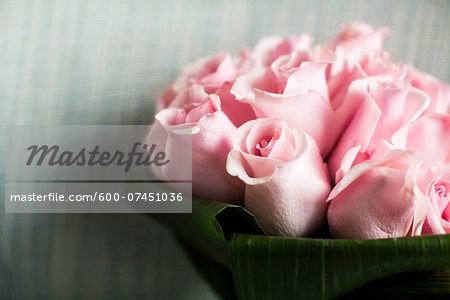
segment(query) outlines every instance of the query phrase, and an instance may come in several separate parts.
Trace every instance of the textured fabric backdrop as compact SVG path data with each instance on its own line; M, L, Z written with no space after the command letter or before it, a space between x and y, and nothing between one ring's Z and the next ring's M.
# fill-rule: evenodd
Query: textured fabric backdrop
M0 4L0 117L2 124L151 124L156 93L161 91L185 64L199 57L221 50L236 52L244 45L252 45L264 35L285 35L305 32L313 34L318 44L339 31L339 24L362 20L376 27L389 26L392 31L385 48L392 53L394 60L411 63L445 81L450 82L450 1L229 1L156 1L88 0L84 1L54 0L33 1L3 0ZM132 299L136 298L161 299L216 299L214 292L205 282L167 230L143 215L52 215L48 214L18 215L0 213L0 298L41 299ZM3 182L5 170L2 166L1 177ZM1 199L5 200L2 183Z

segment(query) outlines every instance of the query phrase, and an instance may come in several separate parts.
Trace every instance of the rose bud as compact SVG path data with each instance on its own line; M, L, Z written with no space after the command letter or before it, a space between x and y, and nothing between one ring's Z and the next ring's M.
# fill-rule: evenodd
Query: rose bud
M331 233L334 238L349 239L373 239L403 237L409 235L419 235L426 215L427 207L426 200L418 188L415 181L415 174L421 161L420 154L412 151L394 150L387 153L378 160L364 162L353 167L333 189L328 199L329 206L327 214L328 222Z
M249 121L237 129L233 139L233 147L228 155L227 170L231 175L239 177L245 184L245 207L255 215L261 225L269 234L287 236L308 236L317 231L324 223L325 219L326 205L325 201L330 191L330 185L325 164L323 162L315 142L310 136L298 129L291 129L284 120L276 118L267 118Z
M232 137L236 128L226 115L222 113L220 99L216 94L206 95L206 101L200 97L198 102L191 98L182 108L167 108L157 114L155 125L163 126L154 126L146 139L161 146L169 157L181 157L186 152L185 147L192 147L192 190L193 196L225 202L238 204L242 202L244 193L244 184L236 178L229 175L226 170L226 161L228 153L232 146ZM172 180L179 178L181 172L186 169L186 165L190 162L186 160L181 162L168 164L158 173L163 179ZM191 143L186 142L186 134L192 138Z

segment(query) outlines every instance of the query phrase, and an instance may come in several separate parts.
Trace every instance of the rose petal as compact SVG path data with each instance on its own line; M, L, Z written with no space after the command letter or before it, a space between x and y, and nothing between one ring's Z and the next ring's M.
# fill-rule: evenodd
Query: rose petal
M242 100L248 98L252 94L254 89L265 90L263 91L269 92L278 93L280 89L279 88L276 77L272 70L268 68L261 71L257 71L246 74L238 77L232 87L231 92L238 100Z
M212 93L221 87L223 83L234 80L237 75L237 69L234 65L230 55L222 52L211 57L201 58L189 65L183 68L182 72L172 85L173 89L177 92L193 84L198 83L202 85L207 93Z
M216 94L220 97L222 110L228 117L233 123L237 128L248 121L256 118L255 114L252 107L248 104L241 101L238 101L235 97L231 92L232 84L230 83L225 83L222 87Z
M279 57L290 53L296 51L304 50L310 47L312 41L312 37L308 34L304 34L299 36L291 36L284 39L278 36L271 36L261 39L255 47L252 54L252 58L256 61L256 64L262 67L268 67L274 61Z
M287 96L279 94L268 93L260 90L255 90L245 101L253 106L256 116L260 118L265 117L277 117L285 120L291 128L298 128L304 131L315 139L323 156L326 156L334 143L335 137L334 131L330 130L333 119L333 111L327 102L316 92L310 91Z
M205 102L209 100L209 95L205 92L204 87L198 84L193 84L192 86L182 89L177 95L169 107L174 107L181 108L187 105L195 103L196 104L200 104Z
M450 163L450 115L429 114L420 118L409 126L408 139L407 145L424 153L426 157L423 165L429 167L447 165Z
M324 99L328 100L328 89L325 74L325 70L329 64L333 62L336 58L333 52L325 48L317 47L312 49L300 52L295 52L285 56L281 57L274 62L271 67L275 74L285 95L293 94L310 90L318 92Z
M415 206L416 202L414 190L414 182L409 174L403 172L385 167L378 167L376 168L371 168L353 181L343 190L334 197L329 206L328 211L328 222L332 234L335 238L358 239L368 239L402 237L407 235L410 229L414 216Z
M408 74L406 79L412 84L412 86L424 92L430 96L430 104L424 113L437 113L446 114L450 112L450 85L447 85L441 82L437 79L430 75L419 71L412 66L408 66Z
M287 162L291 160L295 154L295 149L293 143L294 140L293 133L285 129L282 129L281 133L277 140L273 144L273 146L268 156L269 158L281 160Z
M359 48L363 48L375 50L381 50L385 38L389 33L389 29L383 28L376 30L370 26L366 24L362 23L356 23L348 25L342 25L342 33L335 37L327 43L327 47L333 50L340 48L348 52L354 51Z

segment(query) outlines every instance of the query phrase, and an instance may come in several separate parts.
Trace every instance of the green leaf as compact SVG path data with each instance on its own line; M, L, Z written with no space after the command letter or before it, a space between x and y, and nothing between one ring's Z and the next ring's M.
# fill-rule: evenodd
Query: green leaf
M386 277L370 283L350 293L344 295L343 299L379 299L382 297L385 299L428 299L442 299L449 298L450 290L450 271L437 271L433 272L418 272L402 273Z
M347 294L358 298L377 295L392 295L409 298L413 295L450 295L450 282L448 272L421 272L450 270L450 235L441 235L365 241L324 239L316 238L290 238L266 236L254 217L241 206L226 204L208 200L193 199L192 214L173 214L151 215L172 229L187 243L202 254L208 255L205 261L211 260L232 271L235 286L227 279L228 275L221 276L213 275L219 283L212 285L222 291L227 288L236 290L239 299L331 299ZM197 256L194 261L210 281L214 280L211 273ZM224 270L219 267L214 267L215 270Z
M432 271L450 269L450 235L441 235L379 240L369 240L363 241L272 237L241 234L233 234L230 243L232 266L237 292L240 299L266 299L268 294L273 299L333 299L375 280L394 274L405 272ZM440 290L450 294L449 280L443 282L444 287Z
M188 214L152 214L151 216L159 222L173 230L184 240L189 244L208 256L221 264L230 268L231 266L227 240L231 232L240 232L247 233L264 234L264 232L258 224L254 216L244 209L242 206L227 204L219 202L194 198L192 204L192 213Z

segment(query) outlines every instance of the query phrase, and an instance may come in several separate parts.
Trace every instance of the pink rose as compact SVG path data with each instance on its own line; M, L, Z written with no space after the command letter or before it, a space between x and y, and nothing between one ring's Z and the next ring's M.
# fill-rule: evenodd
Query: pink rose
M393 80L402 80L406 75L406 68L401 64L395 64L391 62L391 57L389 53L382 51L368 51L362 48L361 50L353 52L349 54L339 51L336 53L337 57L336 62L331 65L329 69L328 84L330 99L333 109L338 109L341 105L348 91L348 88L353 81L362 78L384 75L389 76Z
M220 98L216 95L206 95L206 102L202 97L200 103L190 100L181 108L168 108L163 110L156 115L156 124L161 124L165 132L161 132L160 127L154 126L147 139L157 144L171 157L177 157L182 155L183 147L192 147L192 194L198 197L237 204L242 201L244 193L244 184L227 173L225 168L227 156L232 146L232 137L237 128L222 111L220 105ZM183 161L178 165L174 163L167 164L167 168L162 168L163 173L159 174L163 179L172 180L178 176L179 172L183 170L188 161ZM187 143L181 137L187 135L192 137L192 145L183 145L182 142Z
M425 154L425 159L422 167L433 167L450 166L450 114L443 115L441 114L428 114L421 117L409 126L407 141L407 145Z
M436 168L427 168L421 169L419 180L419 184L421 187L422 191L425 191L428 202L428 206L427 217L423 227L422 234L443 234L450 233L450 165L446 167Z
M387 153L378 160L364 162L353 167L333 189L328 199L329 205L327 215L329 226L333 237L348 239L372 239L402 237L409 235L419 235L426 215L426 202L424 197L417 187L415 180L415 175L421 160L417 153L410 151L394 150Z
M208 94L216 92L226 82L230 82L234 80L238 74L238 70L234 63L230 54L226 53L219 53L211 57L201 58L184 68L181 73L170 86L166 89L164 93L158 97L157 110L158 111L168 107L179 93L185 88L189 87L194 84L200 84Z
M228 156L227 165L227 170L232 176L237 176L246 184L245 191L245 207L256 216L261 225L269 234L289 236L307 236L315 232L324 224L326 205L325 201L330 191L330 186L325 165L322 160L314 140L299 129L292 129L282 120L275 118L268 118L250 121L238 128L233 139L233 147Z
M277 80L278 90L286 94L291 94L308 89L318 92L322 97L324 99L328 100L328 87L326 81L324 78L324 71L335 59L335 54L325 48L315 47L316 48L298 52L293 52L288 55L281 56L271 64L271 68Z
M429 204L427 219L422 230L424 234L439 234L450 233L450 128L450 115L432 114L427 114L411 124L408 133L408 146L409 146L425 154L425 160L418 174L418 183L421 190L426 196Z
M256 68L263 68L268 67L278 58L296 51L302 51L307 49L311 46L312 38L309 34L304 34L299 36L291 36L284 38L277 36L271 36L261 39L254 48L253 51L245 51L243 57L244 57L241 69L244 73Z
M402 79L405 75L405 71L402 65L396 65L390 62L390 55L382 50L384 39L390 31L386 28L376 30L364 23L356 23L342 26L342 32L327 43L327 47L335 51L336 57L336 61L328 67L327 74L331 105L335 111L341 105L350 84L356 79L380 75L390 75L394 79Z
M385 37L389 34L389 28L383 28L376 30L368 24L362 23L353 23L355 24L343 25L342 28L342 32L327 43L327 47L333 50L346 52L347 53L352 52L358 49L363 48L370 50L381 50L382 48Z
M426 73L422 73L413 67L409 66L406 80L407 80L415 87L423 91L430 96L431 100L429 108L424 113L450 113L450 85L445 84L441 82L432 76Z
M333 133L330 129L333 116L333 111L328 100L328 90L325 75L326 68L335 58L334 54L326 49L317 47L306 51L296 52L280 57L272 63L271 67L249 73L238 77L233 86L231 92L237 99L249 104L253 107L257 118L272 116L282 118L293 128L300 128L316 140L322 155L326 155L334 144L334 138Z
M348 93L342 105L336 112L335 130L343 133L340 138L328 161L331 177L337 182L349 171L352 166L370 159L377 159L390 149L397 148L405 149L406 144L408 124L418 118L429 104L429 97L422 92L401 81L383 81L384 77L355 80L350 86Z
M230 92L231 88L231 84L227 82L222 85L222 87L215 93L220 99L222 112L226 114L233 124L237 127L250 120L255 119L255 114L252 108L249 104L238 101L235 98ZM190 104L198 105L210 100L210 94L207 93L202 85L194 84L189 87L182 89L173 100L169 108L182 108Z

